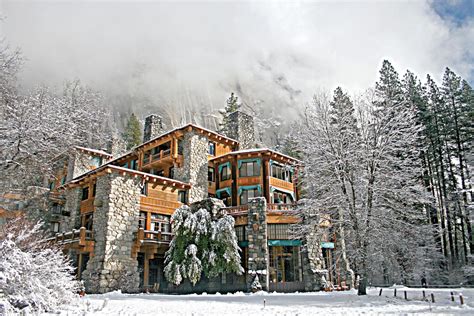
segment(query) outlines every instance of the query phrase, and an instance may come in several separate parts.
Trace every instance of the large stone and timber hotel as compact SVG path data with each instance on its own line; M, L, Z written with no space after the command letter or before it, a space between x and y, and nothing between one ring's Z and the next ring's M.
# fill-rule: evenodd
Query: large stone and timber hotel
M103 150L76 147L53 161L57 176L49 181L49 187L43 195L48 197L42 212L55 241L61 243L77 268L77 277L83 281L87 292L100 293L119 289L130 292L143 291L156 291L166 293L248 291L256 271L264 289L271 291L307 291L320 290L329 282L341 288L350 283L334 251L334 233L328 220L322 221L316 230L320 232L306 237L308 247L303 247L302 240L294 240L288 231L289 227L300 220L295 205L300 195L298 181L301 164L298 160L269 149L255 147L253 118L239 110L229 116L229 128L226 136L192 124L163 132L160 117L153 115L146 118L143 143L124 154L115 157ZM187 281L178 286L168 283L163 274L165 253L172 237L170 218L174 211L183 204L191 204L205 200L211 197L223 201L226 212L235 218L235 228L241 251L242 265L246 272L242 275L227 274L211 279L203 279L193 287Z

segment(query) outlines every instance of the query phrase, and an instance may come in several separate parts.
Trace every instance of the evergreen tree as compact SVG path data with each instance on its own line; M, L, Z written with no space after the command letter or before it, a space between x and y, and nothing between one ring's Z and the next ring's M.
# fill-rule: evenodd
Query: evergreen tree
M232 92L230 96L226 101L226 105L223 111L219 111L222 116L222 121L219 125L220 129L220 132L227 136L228 132L229 122L228 115L240 109L241 105L238 101L238 97Z
M127 149L130 149L138 145L142 142L142 133L140 123L134 113L132 113L129 118L127 122L127 125L124 132L122 136L126 144Z

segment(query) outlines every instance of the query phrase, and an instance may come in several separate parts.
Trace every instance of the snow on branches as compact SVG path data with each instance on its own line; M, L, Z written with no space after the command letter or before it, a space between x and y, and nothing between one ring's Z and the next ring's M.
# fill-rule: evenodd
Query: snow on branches
M240 264L240 257L236 234L234 228L234 221L233 217L225 214L212 214L205 208L200 207L183 205L175 211L171 219L174 236L169 249L166 254L165 267L164 271L167 279L178 286L184 279L188 279L194 286L199 281L203 272L206 277L214 277L222 273L227 273L234 272L239 274L244 271ZM216 199L208 199L204 202L216 202Z
M6 304L5 308L7 313L21 310L33 312L50 312L55 311L63 305L73 303L81 284L74 277L74 268L63 254L61 249L44 242L44 233L40 230L41 224L32 224L23 219L15 219L1 227L0 234L0 288L6 299L2 304Z

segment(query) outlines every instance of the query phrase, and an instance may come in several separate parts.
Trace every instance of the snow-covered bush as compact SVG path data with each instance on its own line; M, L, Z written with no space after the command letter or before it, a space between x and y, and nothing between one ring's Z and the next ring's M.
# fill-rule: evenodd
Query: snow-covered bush
M7 314L21 310L25 310L37 312L54 311L64 304L69 304L75 300L81 284L74 280L74 269L60 249L44 241L44 235L41 229L41 223L32 224L23 219L16 219L0 227L0 289L4 294Z
M223 214L212 216L210 212L204 208L200 208L194 209L184 205L175 211L171 219L174 236L169 249L166 254L166 258L165 262L166 266L164 270L166 278L171 282L178 285L186 278L194 285L199 281L203 272L208 277L214 277L222 273L227 273L234 272L239 274L244 270L240 264L240 257L236 234L234 228L234 220L232 216Z

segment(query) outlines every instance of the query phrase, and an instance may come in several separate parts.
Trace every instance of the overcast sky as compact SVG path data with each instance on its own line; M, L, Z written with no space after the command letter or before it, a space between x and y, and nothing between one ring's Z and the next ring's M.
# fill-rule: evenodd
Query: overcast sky
M332 90L339 85L353 93L374 85L383 59L389 59L401 74L408 68L423 78L429 73L439 80L445 67L449 66L472 83L474 75L474 1L443 1L434 3L422 1L268 2L206 2L68 1L1 1L0 10L5 19L1 26L1 33L12 46L21 48L27 60L21 75L22 84L26 87L42 83L58 85L66 79L79 78L85 83L112 94L148 95L155 107L164 99L171 100L184 94L201 96L219 108L231 91L238 91L250 102L259 101L280 113L309 101L313 92L320 88Z

